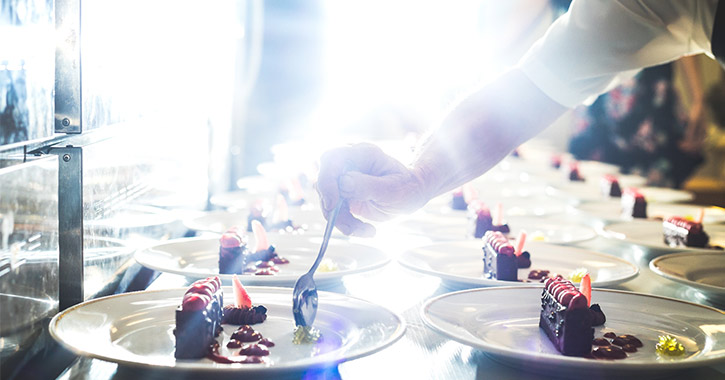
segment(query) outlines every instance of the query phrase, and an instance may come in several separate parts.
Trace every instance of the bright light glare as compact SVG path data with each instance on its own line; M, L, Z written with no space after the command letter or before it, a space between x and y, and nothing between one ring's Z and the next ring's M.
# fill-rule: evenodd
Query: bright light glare
M486 40L495 37L481 34L483 2L479 0L457 1L453 2L402 0L391 1L372 0L368 1L325 1L326 24L324 66L326 77L323 102L312 116L310 128L319 128L331 133L342 124L350 123L370 112L391 107L405 108L417 113L424 120L431 121L458 95L478 82L486 80L499 73L503 68L497 59L497 52L487 49Z

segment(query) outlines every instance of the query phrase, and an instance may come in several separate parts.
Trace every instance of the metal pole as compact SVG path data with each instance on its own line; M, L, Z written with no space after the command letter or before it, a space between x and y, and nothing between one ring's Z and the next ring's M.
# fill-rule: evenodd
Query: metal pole
M84 300L83 221L83 199L82 148L68 146L64 148L51 148L50 152L59 156L58 187L59 248L59 309L63 310Z

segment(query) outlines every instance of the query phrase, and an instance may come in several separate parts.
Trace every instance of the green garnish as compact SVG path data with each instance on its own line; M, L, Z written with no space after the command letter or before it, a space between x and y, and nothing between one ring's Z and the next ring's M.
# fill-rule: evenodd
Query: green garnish
M656 351L658 354L670 356L678 356L684 354L685 350L683 345L677 341L677 339L669 335L665 335L663 336L659 336L659 341L656 345Z
M321 334L319 330L311 326L297 326L294 332L293 343L298 345L301 344L308 344L315 343L321 338Z

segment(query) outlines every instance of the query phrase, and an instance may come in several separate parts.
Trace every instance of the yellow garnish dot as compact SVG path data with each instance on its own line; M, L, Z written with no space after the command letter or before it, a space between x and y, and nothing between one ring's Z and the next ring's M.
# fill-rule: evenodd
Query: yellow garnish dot
M683 345L678 342L677 339L669 335L665 335L663 336L659 336L659 341L656 345L656 351L658 354L670 356L676 356L683 355L685 352Z
M539 235L533 235L530 239L533 241L546 241L546 237L542 235L538 234Z
M297 326L295 329L293 339L293 343L297 345L302 344L308 344L315 343L320 339L321 335L319 330L311 326Z
M319 272L329 272L338 271L339 269L338 265L335 262L328 258L326 258L321 261L319 266L317 270Z
M588 272L587 268L582 267L576 269L570 273L569 272L568 279L574 283L578 283L582 281L583 278Z

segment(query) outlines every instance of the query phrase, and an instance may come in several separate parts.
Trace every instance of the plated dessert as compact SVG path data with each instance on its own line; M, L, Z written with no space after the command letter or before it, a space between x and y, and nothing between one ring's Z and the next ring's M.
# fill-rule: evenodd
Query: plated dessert
M643 194L637 188L628 188L624 190L621 199L622 216L625 216L635 218L647 218L647 203Z
M175 359L200 359L206 357L219 363L264 363L263 357L269 355L269 348L275 344L254 330L251 325L261 323L266 319L267 309L261 305L253 306L250 297L236 276L234 276L233 289L235 300L234 305L223 306L223 294L219 277L213 277L197 281L188 289L176 311L176 324L174 329L175 343ZM231 336L226 346L230 348L240 348L234 356L224 356L219 353L219 343L216 339L223 330L222 324L241 325Z
M588 356L592 351L592 343L594 339L594 331L593 326L603 325L607 319L598 304L591 305L591 281L587 274L583 279L580 292L570 281L557 278L547 278L541 297L541 310L539 320L539 326L546 334L559 352L569 356Z
M486 278L504 281L518 281L518 268L529 268L531 265L530 255L528 251L523 251L526 235L524 231L520 234L517 241L518 243L516 249L500 231L487 231L483 238L484 243L483 250L483 273ZM548 276L549 271L536 270L535 276L541 276L536 279L541 280L544 274ZM530 272L529 279L532 277Z
M175 358L180 359L197 359L206 356L209 348L221 331L223 298L223 293L221 289L221 280L217 277L212 277L204 280L200 280L192 284L183 297L181 304L175 312L176 325L174 332L176 340Z
M275 207L271 213L265 209L265 204L263 200L259 200L255 202L250 206L249 213L247 217L247 232L253 232L252 224L255 220L268 230L274 232L300 233L307 229L305 226L294 223L290 217L288 204L284 196L278 193Z
M569 163L568 170L566 171L566 175L569 181L585 181L585 179L581 174L580 172L578 163L574 162L570 162L572 163Z
M273 275L279 271L278 265L289 263L289 260L279 256L276 251L275 247L269 243L266 231L260 221L254 220L251 223L256 243L254 250L249 248L245 236L240 234L238 227L232 227L220 237L219 260L219 274L235 274L250 273L256 275Z
M704 210L701 210L698 220L690 220L677 216L668 217L663 222L663 233L664 243L671 247L695 247L704 248L708 246L709 240L709 236L704 230L702 220Z
M602 194L607 197L622 197L622 192L619 181L616 176L609 174L602 176L600 183L600 189Z
M473 200L469 206L469 216L468 216L471 234L474 238L481 238L489 231L497 231L506 234L510 233L510 227L503 220L503 208L501 203L497 203L496 219L494 219L488 206L483 202L479 200Z

